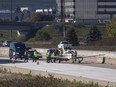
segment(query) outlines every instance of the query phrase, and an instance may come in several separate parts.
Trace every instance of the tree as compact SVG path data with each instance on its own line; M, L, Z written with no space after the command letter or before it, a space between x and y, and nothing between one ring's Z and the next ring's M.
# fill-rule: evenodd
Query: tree
M30 18L30 11L25 9L25 10L22 11L21 16L21 21L31 21Z
M41 21L43 16L43 14L38 12L39 13L35 13L32 17L32 21L37 22L37 21Z
M19 21L19 17L16 15L14 20L17 21Z
M0 22L3 22L3 19L0 18Z
M36 35L36 40L38 40L49 41L51 38L50 34L48 32L44 31L38 31Z
M86 38L86 42L94 41L98 40L102 38L101 36L101 32L98 30L96 26L92 26L90 30L87 34Z
M17 6L15 12L17 13L21 13L21 9L18 5L18 8Z
M112 22L110 22L106 25L107 33L109 37L116 37L116 18L115 18L110 21Z
M68 29L66 36L66 40L70 42L71 43L76 46L77 45L79 44L78 41L77 35L74 29L70 29L69 31Z

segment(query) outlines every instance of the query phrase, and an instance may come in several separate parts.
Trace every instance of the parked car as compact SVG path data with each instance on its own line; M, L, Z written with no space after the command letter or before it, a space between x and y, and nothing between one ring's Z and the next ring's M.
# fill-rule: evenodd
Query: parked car
M28 53L28 56L29 58L33 58L34 52L35 49L31 48L32 47L27 47L26 49ZM41 58L42 58L42 55L39 51L38 53L38 57Z
M4 47L9 47L11 42L13 42L9 40L5 40L2 45Z
M28 53L28 57L31 58L33 58L34 51L35 50L30 47L27 47L26 49Z
M20 58L21 59L25 58L25 50L26 48L24 43L18 42L14 42L10 43L9 51L9 55L10 59L14 58L15 59Z

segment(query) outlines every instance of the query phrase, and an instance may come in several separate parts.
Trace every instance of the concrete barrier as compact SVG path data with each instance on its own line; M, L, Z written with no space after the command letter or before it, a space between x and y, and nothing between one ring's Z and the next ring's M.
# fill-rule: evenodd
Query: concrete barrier
M92 51L88 50L75 50L77 51L77 55L84 56L82 57L86 56L90 56L94 55L105 54L103 56L99 56L93 57L84 58L84 60L82 62L97 63L101 63L112 64L116 64L116 52L114 51L96 51L90 50ZM9 48L7 47L0 47L0 56L7 56L8 58L9 52ZM33 48L35 49L42 54L43 58L46 58L46 55L47 49L39 48Z
M116 64L116 52L114 51L96 51L82 50L77 50L77 52L79 55L86 56L90 56L94 55L105 54L102 56L98 56L91 58L93 57L89 58L85 58L84 61L84 62L88 62L99 63L114 64Z
M0 56L7 56L8 58L9 54L9 47L0 47Z

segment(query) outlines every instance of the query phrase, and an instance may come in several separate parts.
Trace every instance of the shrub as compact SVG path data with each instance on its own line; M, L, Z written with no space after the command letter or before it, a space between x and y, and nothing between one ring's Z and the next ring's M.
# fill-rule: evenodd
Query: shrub
M86 38L86 42L96 41L101 39L102 37L101 38L101 33L97 28L96 26L92 26L90 30L87 34Z
M77 46L78 44L78 40L77 35L74 29L70 29L67 33L66 36L66 40L73 44L73 45Z

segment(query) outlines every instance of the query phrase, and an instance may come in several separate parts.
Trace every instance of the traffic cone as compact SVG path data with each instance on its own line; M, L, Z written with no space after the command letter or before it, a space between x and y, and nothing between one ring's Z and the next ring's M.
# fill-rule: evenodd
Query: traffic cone
M12 60L12 64L16 63L15 62L13 57Z

